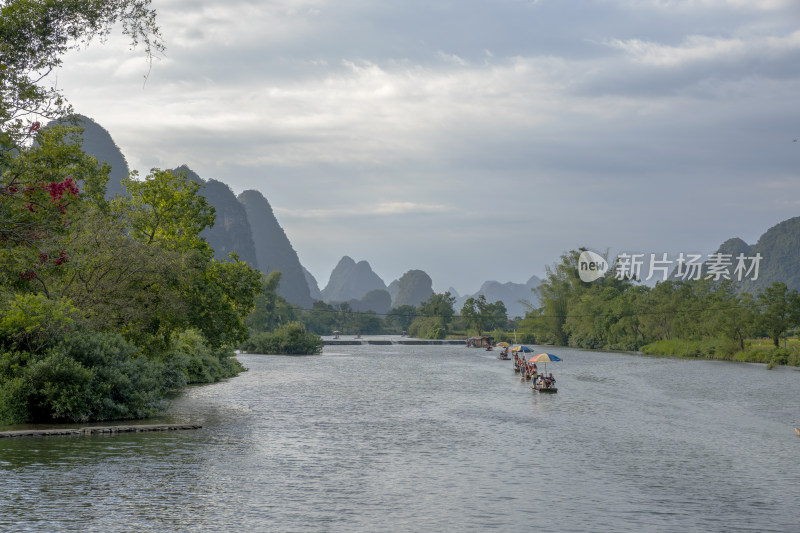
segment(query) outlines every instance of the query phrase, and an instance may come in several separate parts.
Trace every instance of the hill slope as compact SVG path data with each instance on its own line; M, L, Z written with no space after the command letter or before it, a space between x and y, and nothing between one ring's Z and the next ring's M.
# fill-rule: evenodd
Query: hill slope
M398 279L390 284L392 296L392 307L398 307L406 305L418 306L430 298L434 293L432 286L432 280L428 274L421 270L410 270Z
M344 302L352 299L359 300L368 292L376 289L387 290L386 286L382 279L373 271L367 261L361 261L357 263L350 257L344 255L332 272L328 283L321 293L325 302Z
M758 279L753 279L753 275L746 277L740 285L742 291L755 294L775 282L784 282L789 289L800 290L800 238L800 217L794 217L781 222L767 230L759 239L746 255L752 257L759 253L761 257L759 266Z
M248 190L241 193L238 197L238 203L243 207L253 233L254 246L259 268L262 272L268 273L278 269L282 274L278 293L290 302L305 308L310 308L313 302L305 272L300 262L297 254L275 216L269 202L260 192L253 190Z
M199 192L205 197L209 204L215 208L215 222L213 227L204 229L201 234L213 249L215 258L219 260L226 260L231 252L236 253L240 260L244 261L254 268L259 267L249 222L244 208L227 185L217 180L204 180L185 164L173 170L173 172L184 171L192 180L204 184Z
M83 128L82 139L82 148L85 153L96 158L100 164L108 163L111 168L105 196L108 200L119 194L125 194L120 182L129 175L129 167L123 154L112 138L110 133L92 119L83 115L74 115L75 123L73 124L70 119L51 122L47 125L62 124L70 126L77 126Z

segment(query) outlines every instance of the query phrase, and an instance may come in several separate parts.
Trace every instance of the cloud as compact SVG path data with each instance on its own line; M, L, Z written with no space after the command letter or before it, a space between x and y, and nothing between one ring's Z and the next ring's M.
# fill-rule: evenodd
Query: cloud
M757 56L764 60L785 58L787 54L800 52L800 30L785 36L764 36L750 39L738 38L718 38L706 36L688 36L680 46L670 46L638 39L624 40L615 40L608 43L612 47L624 51L632 60L644 65L659 67L677 67L688 63L739 60Z
M647 6L654 7L661 9L676 9L684 11L695 11L699 9L713 9L738 8L753 11L766 11L781 10L793 7L795 4L793 0L760 0L756 1L750 0L632 0L628 3L635 7Z
M219 48L244 48L299 39L313 30L312 22L328 2L324 0L273 0L266 2L247 0L228 0L224 3L214 2L199 2L195 0L172 0L164 3L164 8L159 7L159 24L171 47L208 49L210 45Z
M456 3L303 0L249 1L165 0L158 7L168 51L151 66L120 37L68 55L57 81L76 108L108 129L134 169L171 168L185 162L203 177L219 179L238 191L257 188L268 198L303 261L322 280L343 254L367 258L397 277L410 268L427 268L437 284L477 287L487 279L523 281L571 247L661 250L712 248L737 233L753 241L768 226L797 213L795 207L776 198L776 189L758 184L796 181L800 111L795 102L800 86L800 31L796 30L797 1L747 2L743 0L548 2L466 0ZM514 263L474 256L474 242L491 241L497 249L517 250Z
M464 67L468 66L468 62L458 56L454 54L448 54L442 51L438 51L437 55L442 61Z
M235 86L209 81L194 85L149 81L145 98L131 98L130 103L115 113L116 119L130 131L145 132L164 138L163 142L186 145L184 141L208 133L224 146L232 139L240 148L224 153L198 152L196 157L234 158L237 163L253 166L268 165L291 167L310 163L380 165L412 158L417 160L442 157L441 148L460 138L466 132L534 127L554 118L553 85L548 82L550 70L559 68L550 59L513 58L508 61L468 68L435 69L413 65L380 65L363 61L343 61L340 69L325 71L320 78L273 86L260 78ZM110 107L119 95L99 92L92 97L105 99ZM158 101L158 112L151 108L154 101Z
M441 204L425 204L406 201L402 202L381 202L370 205L360 205L343 208L315 209L296 209L276 208L275 212L286 218L319 219L328 219L357 218L379 216L387 216L408 215L428 213L442 213L453 211L453 207Z

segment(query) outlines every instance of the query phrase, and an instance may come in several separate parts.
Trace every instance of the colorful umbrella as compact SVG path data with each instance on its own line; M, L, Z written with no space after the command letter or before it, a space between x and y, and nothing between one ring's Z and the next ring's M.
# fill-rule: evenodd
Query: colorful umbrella
M495 346L499 346L505 348L509 347L511 345L507 342L503 341L496 344L498 345Z
M562 361L559 357L553 354L545 353L541 353L531 357L530 360L536 362L551 362Z
M526 346L522 345L517 345L512 348L512 352L520 352L529 353L533 351L532 349Z
M553 354L545 353L541 353L531 357L530 360L536 363L540 362L545 364L545 375L546 373L546 362L554 362L561 361L561 358Z

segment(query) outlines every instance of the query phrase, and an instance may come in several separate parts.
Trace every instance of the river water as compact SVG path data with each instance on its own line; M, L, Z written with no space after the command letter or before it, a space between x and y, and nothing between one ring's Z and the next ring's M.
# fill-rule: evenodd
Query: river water
M164 417L147 422L196 422L203 430L106 436L0 439L0 531L460 531L526 531L539 528L555 531L800 531L800 439L792 428L800 425L800 373L792 367L766 371L763 365L670 359L550 348L564 359L546 366L558 378L558 394L537 394L513 373L512 362L497 360L492 352L455 346L326 346L321 356L303 357L241 355L248 372L222 383L190 388L177 397Z

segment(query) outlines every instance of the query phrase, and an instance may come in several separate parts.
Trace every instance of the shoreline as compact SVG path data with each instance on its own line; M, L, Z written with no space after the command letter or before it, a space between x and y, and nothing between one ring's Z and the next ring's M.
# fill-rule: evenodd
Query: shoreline
M124 433L157 432L170 431L193 430L200 429L204 426L193 424L144 424L136 425L94 426L78 428L26 429L20 430L0 431L0 438L39 437L62 436L73 436L110 435Z

